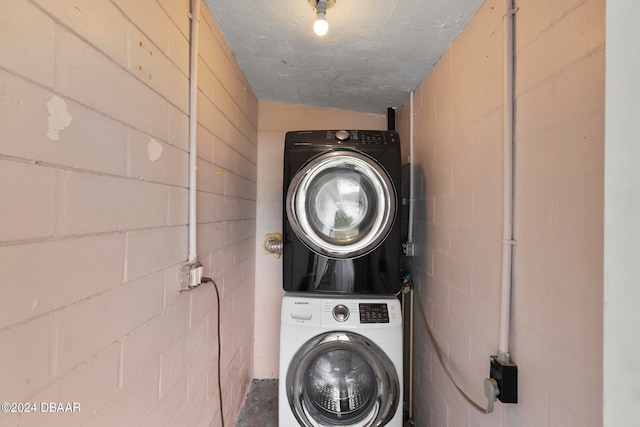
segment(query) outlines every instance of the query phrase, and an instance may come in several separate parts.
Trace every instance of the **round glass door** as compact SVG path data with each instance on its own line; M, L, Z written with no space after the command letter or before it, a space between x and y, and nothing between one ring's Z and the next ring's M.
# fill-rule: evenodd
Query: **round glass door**
M392 362L378 346L361 335L345 332L330 332L314 338L304 345L294 357L287 373L287 393L290 406L301 425L306 426L382 426L392 418L398 405L399 382L395 368Z
M376 248L387 236L395 218L396 200L395 190L387 174L379 164L372 159L353 151L340 150L327 153L313 159L293 177L287 193L286 204L287 215L292 228L298 237L311 249L324 256L341 259L362 256Z
M375 374L369 365L356 353L346 350L330 350L316 357L305 373L304 382L305 389L304 393L305 401L305 406L313 408L316 413L324 414L328 418L342 419L349 418L359 418L359 413L364 415L375 395L376 389Z

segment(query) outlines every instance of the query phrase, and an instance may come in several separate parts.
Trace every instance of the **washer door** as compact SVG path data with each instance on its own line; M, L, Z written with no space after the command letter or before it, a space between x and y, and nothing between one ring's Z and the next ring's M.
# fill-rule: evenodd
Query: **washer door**
M321 155L313 159L294 176L287 191L286 204L287 217L293 231L311 250L326 257L338 259L354 258L367 254L379 246L387 236L394 222L397 202L395 189L385 170L374 160L357 152L345 150L336 150Z
M286 376L286 386L288 401L293 413L301 426L311 427L326 426L382 426L392 419L398 406L399 394L399 384L398 375L392 362L388 357L375 343L358 334L341 331L318 335L307 342L293 357Z

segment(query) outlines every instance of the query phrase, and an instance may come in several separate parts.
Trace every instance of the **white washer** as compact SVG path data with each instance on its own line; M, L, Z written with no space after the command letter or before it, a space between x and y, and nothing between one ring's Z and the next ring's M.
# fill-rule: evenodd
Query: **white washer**
M280 344L279 427L343 426L360 427L379 426L402 427L402 319L400 303L396 297L330 296L312 296L297 294L286 294L282 302Z

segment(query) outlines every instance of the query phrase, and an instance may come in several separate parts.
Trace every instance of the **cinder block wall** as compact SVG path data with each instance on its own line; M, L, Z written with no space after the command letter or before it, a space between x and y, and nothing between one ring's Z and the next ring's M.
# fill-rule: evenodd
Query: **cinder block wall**
M419 426L456 425L525 427L602 425L602 320L604 57L604 0L546 0L538 2L517 1L516 30L515 240L511 355L519 367L519 404L499 405L493 415L481 415L463 400L446 377L417 312L414 414ZM498 347L502 224L503 98L503 1L488 0L415 92L415 139L417 212L416 217L417 256L407 261L417 281L420 300L454 377L479 404L486 404L481 381L489 374L489 355L496 353ZM404 106L400 116L405 158L408 154L409 105Z
M209 284L187 293L178 293L178 266L187 259L188 165L189 2L168 0L65 2L41 0L4 0L0 5L0 251L0 402L79 402L79 414L0 413L0 426L119 426L220 425L217 380L218 315L214 288ZM222 386L227 425L233 424L253 374L253 339L255 220L258 102L203 2L200 35L198 114L198 253L206 275L215 278L221 292Z

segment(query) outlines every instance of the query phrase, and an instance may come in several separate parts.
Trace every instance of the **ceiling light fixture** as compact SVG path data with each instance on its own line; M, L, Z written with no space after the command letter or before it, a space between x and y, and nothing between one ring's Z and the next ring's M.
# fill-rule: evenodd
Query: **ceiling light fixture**
M328 8L335 4L335 0L308 0L316 10L316 19L313 25L314 32L319 36L324 36L328 31L329 26L326 17L326 12Z

